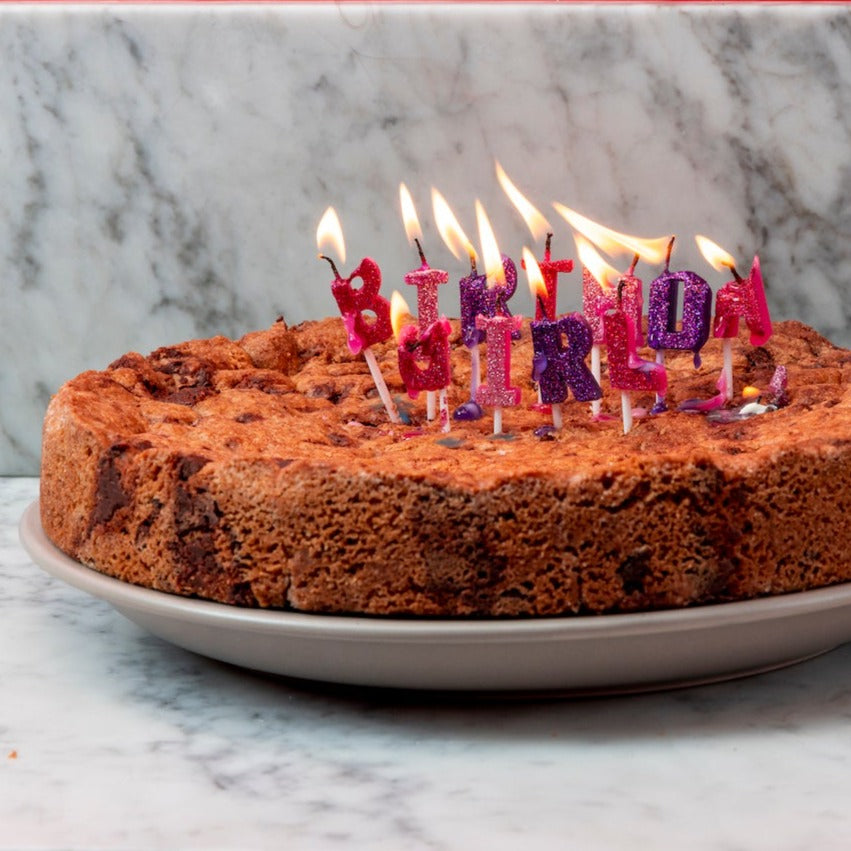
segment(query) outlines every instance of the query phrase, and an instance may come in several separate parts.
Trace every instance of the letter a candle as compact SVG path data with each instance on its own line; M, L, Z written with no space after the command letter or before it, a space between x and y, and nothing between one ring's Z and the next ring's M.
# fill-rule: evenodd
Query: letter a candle
M354 355L362 352L390 421L396 423L402 422L371 348L374 344L384 342L392 336L392 328L390 322L390 304L379 292L381 284L381 273L378 264L370 258L364 258L352 274L345 279L340 275L334 261L320 252L319 257L328 261L335 277L330 288L339 308L347 335L349 349ZM345 262L345 245L339 219L333 208L329 207L324 213L317 229L317 245L320 251L327 242L333 245L341 261ZM375 318L370 322L364 315L364 311L371 311ZM363 283L359 288L352 288L352 281L360 279Z
M743 279L736 270L734 258L714 242L699 234L695 239L702 254L717 271L727 267L734 277L717 291L715 299L715 316L713 334L716 338L722 338L723 366L723 382L728 402L733 396L732 339L738 336L740 318L744 318L750 333L750 344L756 346L763 346L772 335L772 324L766 300L758 255L754 257L749 277Z

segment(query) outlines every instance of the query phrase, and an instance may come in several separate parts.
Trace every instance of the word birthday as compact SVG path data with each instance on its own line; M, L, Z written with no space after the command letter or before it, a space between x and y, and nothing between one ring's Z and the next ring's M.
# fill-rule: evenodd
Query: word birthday
M562 406L571 394L575 402L590 402L591 417L601 418L602 351L606 351L609 387L620 392L623 432L628 435L633 425L632 393L655 393L651 415L667 411L666 351L692 351L695 370L701 366L700 351L711 335L722 340L723 366L717 382L718 396L682 403L680 411L713 411L733 400L733 343L743 319L753 346L763 346L773 333L758 256L754 257L747 277L739 274L734 257L703 235L695 239L709 265L732 276L714 295L708 282L694 271L669 269L675 237L644 239L613 231L556 202L552 206L573 229L578 259L582 265L582 311L557 315L558 275L573 271L573 259L553 259L551 224L517 188L497 162L496 177L536 240L546 239L541 260L523 246L522 261L536 310L529 324L533 348L532 375L541 408L551 410L553 430L562 428ZM334 258L323 252L327 246L345 263L344 234L335 210L329 206L316 229L320 257L330 263L334 277L330 287L341 314L351 352L364 356L391 423L402 420L370 347L394 338L397 344L399 372L411 399L425 391L428 422L438 419L443 431L450 431L450 421L482 418L486 407L492 410L494 434L503 433L503 410L520 404L521 390L511 382L511 341L519 338L524 318L512 314L508 303L517 289L518 273L514 260L502 254L482 203L475 203L481 258L442 195L432 188L433 218L443 241L457 259L468 259L471 272L459 279L461 342L469 351L471 366L469 399L450 415L448 397L450 382L450 323L439 311L439 289L449 282L449 272L429 266L422 245L422 231L411 194L403 183L400 187L401 214L408 239L416 248L420 265L404 276L405 285L416 288L416 323L406 322L412 315L402 294L395 290L389 300L381 294L381 271L376 261L365 257L348 277L340 275ZM638 261L665 266L648 288L645 340L644 333L644 283L635 273ZM633 259L622 273L601 256L600 251L610 255L627 254ZM639 357L638 348L647 345L656 352L653 361ZM486 358L482 376L481 348Z

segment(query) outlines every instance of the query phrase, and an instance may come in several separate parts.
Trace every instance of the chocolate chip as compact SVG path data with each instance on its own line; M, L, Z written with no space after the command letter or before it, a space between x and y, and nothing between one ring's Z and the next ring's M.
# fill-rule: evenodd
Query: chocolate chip
M120 472L116 465L116 459L125 453L129 447L126 443L112 445L101 457L98 464L97 482L95 504L90 520L89 529L109 521L119 509L128 505L131 497L123 489Z
M263 416L259 414L251 412L245 412L235 417L235 421L239 423L244 424L264 420Z
M621 564L616 570L622 581L625 594L638 593L644 593L644 582L650 572L651 547L644 545L632 552Z
M188 386L182 388L163 397L162 401L191 407L213 394L213 390L206 386Z
M178 477L180 481L186 481L206 465L211 460L199 454L191 454L182 457L177 461L176 466Z

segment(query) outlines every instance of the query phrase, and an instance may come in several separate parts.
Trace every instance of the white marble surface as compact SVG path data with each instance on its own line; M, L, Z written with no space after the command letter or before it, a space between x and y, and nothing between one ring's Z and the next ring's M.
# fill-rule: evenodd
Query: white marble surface
M423 695L344 693L268 679L188 654L142 632L107 606L49 577L31 563L17 541L17 520L38 492L36 479L0 479L0 847L19 849L263 848L518 849L688 848L693 849L846 849L851 841L851 812L847 800L851 755L851 645L789 669L729 683L674 692L612 699L486 702L434 701Z
M0 472L34 474L38 470L39 426L47 398L61 382L86 368L100 368L121 354L213 333L239 334L271 323L280 312L293 322L334 312L327 269L315 259L314 228L326 204L336 204L346 228L350 268L367 252L381 262L388 292L415 263L398 215L397 186L405 179L419 204L430 259L457 279L465 271L438 242L426 200L431 184L441 188L469 231L474 230L473 201L479 196L489 210L503 249L515 255L530 237L494 181L495 157L531 199L551 216L558 253L573 254L569 231L548 206L556 199L623 231L653 236L677 231L682 243L674 261L702 270L716 287L723 282L696 255L691 235L704 231L747 263L759 250L775 316L803 319L846 344L851 342L850 270L851 33L847 5L772 5L392 4L200 5L179 6L1 4L0 146L6 165L0 202L0 357ZM579 274L562 282L561 310L579 307ZM442 297L444 311L457 314L457 295L450 286ZM523 289L516 306L529 305Z

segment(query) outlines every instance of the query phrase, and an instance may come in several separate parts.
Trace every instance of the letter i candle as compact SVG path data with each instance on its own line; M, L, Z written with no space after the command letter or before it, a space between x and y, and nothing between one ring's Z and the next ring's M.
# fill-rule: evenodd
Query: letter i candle
M520 404L521 388L510 386L511 339L519 334L523 318L509 316L506 302L516 289L516 268L511 260L500 255L492 229L481 203L477 199L476 204L477 219L487 277L487 313L476 315L476 328L485 333L487 349L486 356L486 381L477 388L475 400L479 406L489 406L493 408L494 434L502 434L502 409Z
M481 368L478 345L484 338L475 325L476 316L485 310L484 295L487 280L486 275L479 275L477 268L477 252L464 232L448 204L439 191L433 188L432 193L433 210L436 225L443 241L456 258L461 259L466 253L470 263L470 274L459 281L460 302L461 338L471 357L470 400L455 411L455 419L475 420L482 416L482 412L475 400L477 389L480 383Z
M722 381L728 402L733 398L732 340L738 336L740 318L744 318L750 333L750 344L756 346L763 346L772 335L772 325L765 294L758 255L754 257L749 277L743 279L736 270L734 258L714 242L699 234L695 239L702 254L717 271L727 267L734 277L717 291L715 299L715 316L713 334L716 338L722 338L723 364Z
M392 327L390 321L390 303L379 292L381 284L381 273L378 264L370 258L364 258L349 278L342 278L331 258L320 253L319 257L328 261L335 276L331 288L341 314L346 331L349 349L354 355L362 352L390 421L394 423L401 423L400 417L370 346L383 342L392 337ZM326 242L332 242L342 262L345 262L345 245L339 219L333 208L329 207L320 221L317 231L317 244L320 250ZM357 289L352 287L352 280L362 280L362 285ZM371 322L364 316L366 310L375 315Z
M409 241L416 245L421 263L420 268L411 271L404 276L405 284L417 287L417 316L420 336L425 337L428 329L438 321L438 287L448 281L448 272L438 269L432 269L427 262L421 243L422 232L411 195L404 182L400 186L400 201L405 228ZM427 417L429 421L435 419L435 390L427 390Z

